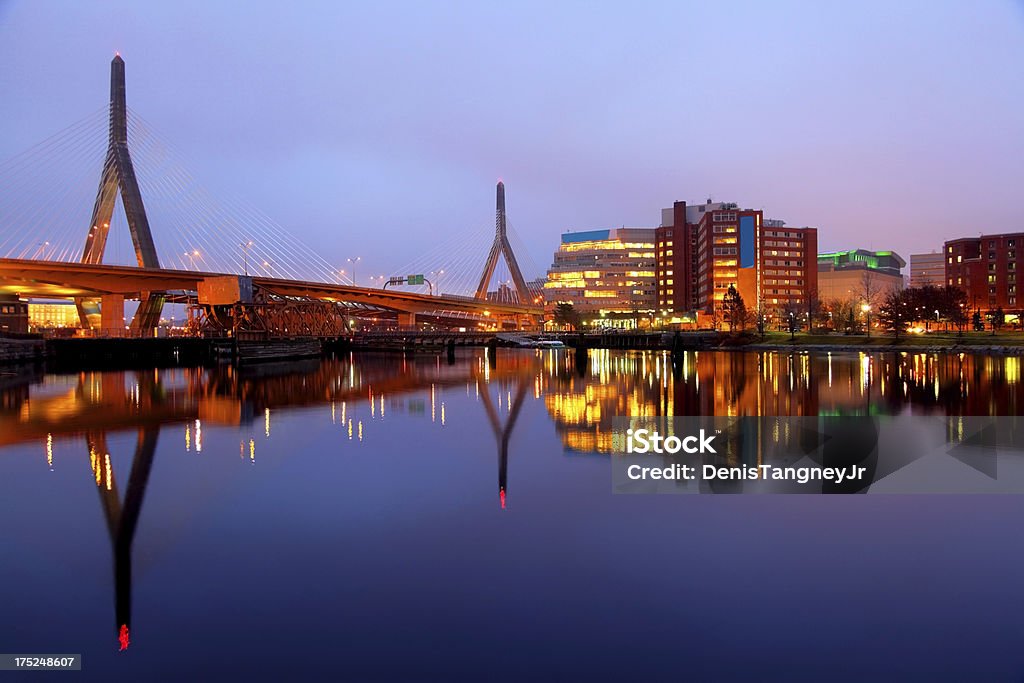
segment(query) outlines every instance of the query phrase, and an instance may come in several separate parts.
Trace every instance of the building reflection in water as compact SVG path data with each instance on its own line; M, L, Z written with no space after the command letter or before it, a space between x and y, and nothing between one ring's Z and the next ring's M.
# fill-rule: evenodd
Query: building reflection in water
M114 557L116 643L121 650L131 643L131 550L161 428L174 430L173 447L192 457L210 457L203 447L203 429L227 426L242 428L238 457L259 468L258 441L273 438L273 415L284 409L323 406L323 420L344 432L354 448L372 447L375 425L401 419L427 419L437 430L485 419L494 435L499 507L508 504L512 436L527 399L543 403L568 451L606 453L623 452L613 433L613 417L626 416L654 418L666 416L867 416L908 412L941 415L1015 415L1023 404L1020 358L906 353L809 355L778 352L689 352L673 358L668 352L616 352L592 350L586 356L569 350L500 350L495 357L476 352L451 363L432 355L366 354L319 361L263 365L239 371L231 366L123 372L89 372L60 376L32 373L0 378L0 446L23 442L40 443L48 467L54 467L54 442L71 441L89 461L89 475L98 490ZM107 443L109 433L137 433L135 452L123 492L118 487ZM759 462L757 446L728 450L726 457L737 463ZM452 415L453 399L463 393L479 412ZM780 443L796 437L784 433L760 435Z
M888 353L875 354L851 353L722 352L718 351L687 352L674 361L668 352L618 353L591 349L587 371L579 375L572 354L545 354L541 393L566 447L581 452L622 452L612 433L613 417L711 416L852 416L912 414L953 415L1016 415L1023 404L1020 358L960 354Z

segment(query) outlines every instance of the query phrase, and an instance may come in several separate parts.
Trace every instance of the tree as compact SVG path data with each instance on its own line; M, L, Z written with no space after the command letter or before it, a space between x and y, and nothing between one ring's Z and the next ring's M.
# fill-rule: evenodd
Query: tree
M747 309L742 297L737 290L734 285L730 285L726 293L723 298L722 306L725 319L729 326L731 332L739 329L741 332L745 327L747 320Z
M824 311L824 307L816 287L813 287L808 290L805 302L805 311L809 331L813 331L816 321L819 321Z
M759 309L755 315L755 322L758 333L762 341L764 341L767 321L763 309Z
M914 287L906 289L908 306L913 310L915 320L925 321L926 330L932 321L938 324L943 306L944 289L930 285L926 285L921 287Z
M722 323L722 310L717 306L712 306L710 313L710 320L713 330L717 332L719 331Z
M795 341L795 332L800 329L800 307L791 301L788 301L782 311L783 318L782 323L787 331L791 334L791 341Z
M882 288L881 284L871 269L866 269L862 272L859 294L861 301L861 309L864 314L866 332L870 337L871 317L872 310L877 304Z
M974 331L984 331L984 324L980 310L976 309L973 314L971 319L972 325Z
M856 312L857 308L855 300L832 299L828 305L828 309L832 326L834 331L842 331L846 334L851 334L856 332Z
M555 305L554 314L554 319L556 323L564 327L569 327L575 330L579 327L581 320L581 316L574 308L573 304L568 302L561 302Z
M905 330L907 323L913 319L912 310L909 304L914 296L912 292L891 290L886 296L879 310L879 316L886 328L891 330L897 338Z
M942 290L941 305L938 309L943 317L952 323L958 329L958 336L963 336L963 331L968 321L966 310L967 300L967 295L963 290L952 286L947 286Z
M995 310L989 312L989 322L991 326L993 335L1002 328L1005 321L1005 313L1002 307L998 306Z

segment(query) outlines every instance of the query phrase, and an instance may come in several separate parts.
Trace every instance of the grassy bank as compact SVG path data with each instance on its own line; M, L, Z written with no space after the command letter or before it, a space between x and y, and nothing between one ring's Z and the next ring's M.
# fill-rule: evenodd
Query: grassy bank
M965 332L962 337L953 332L947 333L911 334L895 337L891 335L860 335L797 333L792 341L789 333L769 332L762 341L759 335L749 337L748 347L775 348L786 348L862 350L918 350L941 351L966 351L1012 353L1024 353L1024 333L1016 332L992 334L988 332Z

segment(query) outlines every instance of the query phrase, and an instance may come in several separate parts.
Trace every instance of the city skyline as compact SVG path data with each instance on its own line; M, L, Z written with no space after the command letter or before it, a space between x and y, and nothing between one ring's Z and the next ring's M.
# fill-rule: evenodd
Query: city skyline
M476 7L406 8L403 14L357 7L318 7L315 27L301 14L269 6L240 17L223 5L136 9L129 6L9 3L0 10L5 98L0 109L10 133L0 144L3 160L33 145L106 102L106 61L119 49L128 61L129 103L194 163L194 171L213 191L243 198L340 263L352 255L346 238L358 238L367 275L411 260L435 234L492 231L493 182L501 176L509 186L509 223L530 249L522 264L528 280L544 272L562 231L627 226L657 227L660 209L679 199L693 204L710 196L786 220L788 225L819 227L821 249L892 249L906 256L940 249L948 238L1013 230L999 221L1024 170L1024 137L1014 119L1024 94L1011 69L1024 54L1024 7L1007 1L972 9L918 5L771 12L749 4L735 11L644 3L627 15L576 5L494 10ZM961 38L980 31L991 38L979 46ZM427 14L433 29L427 37L416 29ZM397 248L390 239L395 233L408 237Z

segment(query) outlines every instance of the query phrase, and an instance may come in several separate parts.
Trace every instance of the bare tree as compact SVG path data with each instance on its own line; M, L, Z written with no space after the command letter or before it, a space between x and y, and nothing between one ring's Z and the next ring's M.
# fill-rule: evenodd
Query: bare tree
M789 299L784 306L781 312L783 317L782 322L786 331L790 332L791 336L791 341L795 341L795 332L800 330L800 325L801 307Z
M862 272L860 287L858 294L861 300L861 307L864 314L866 331L868 336L870 336L872 310L878 305L883 286L871 269L867 268Z
M809 332L813 331L816 322L820 321L824 308L817 287L808 289L805 301L805 310L808 327Z

